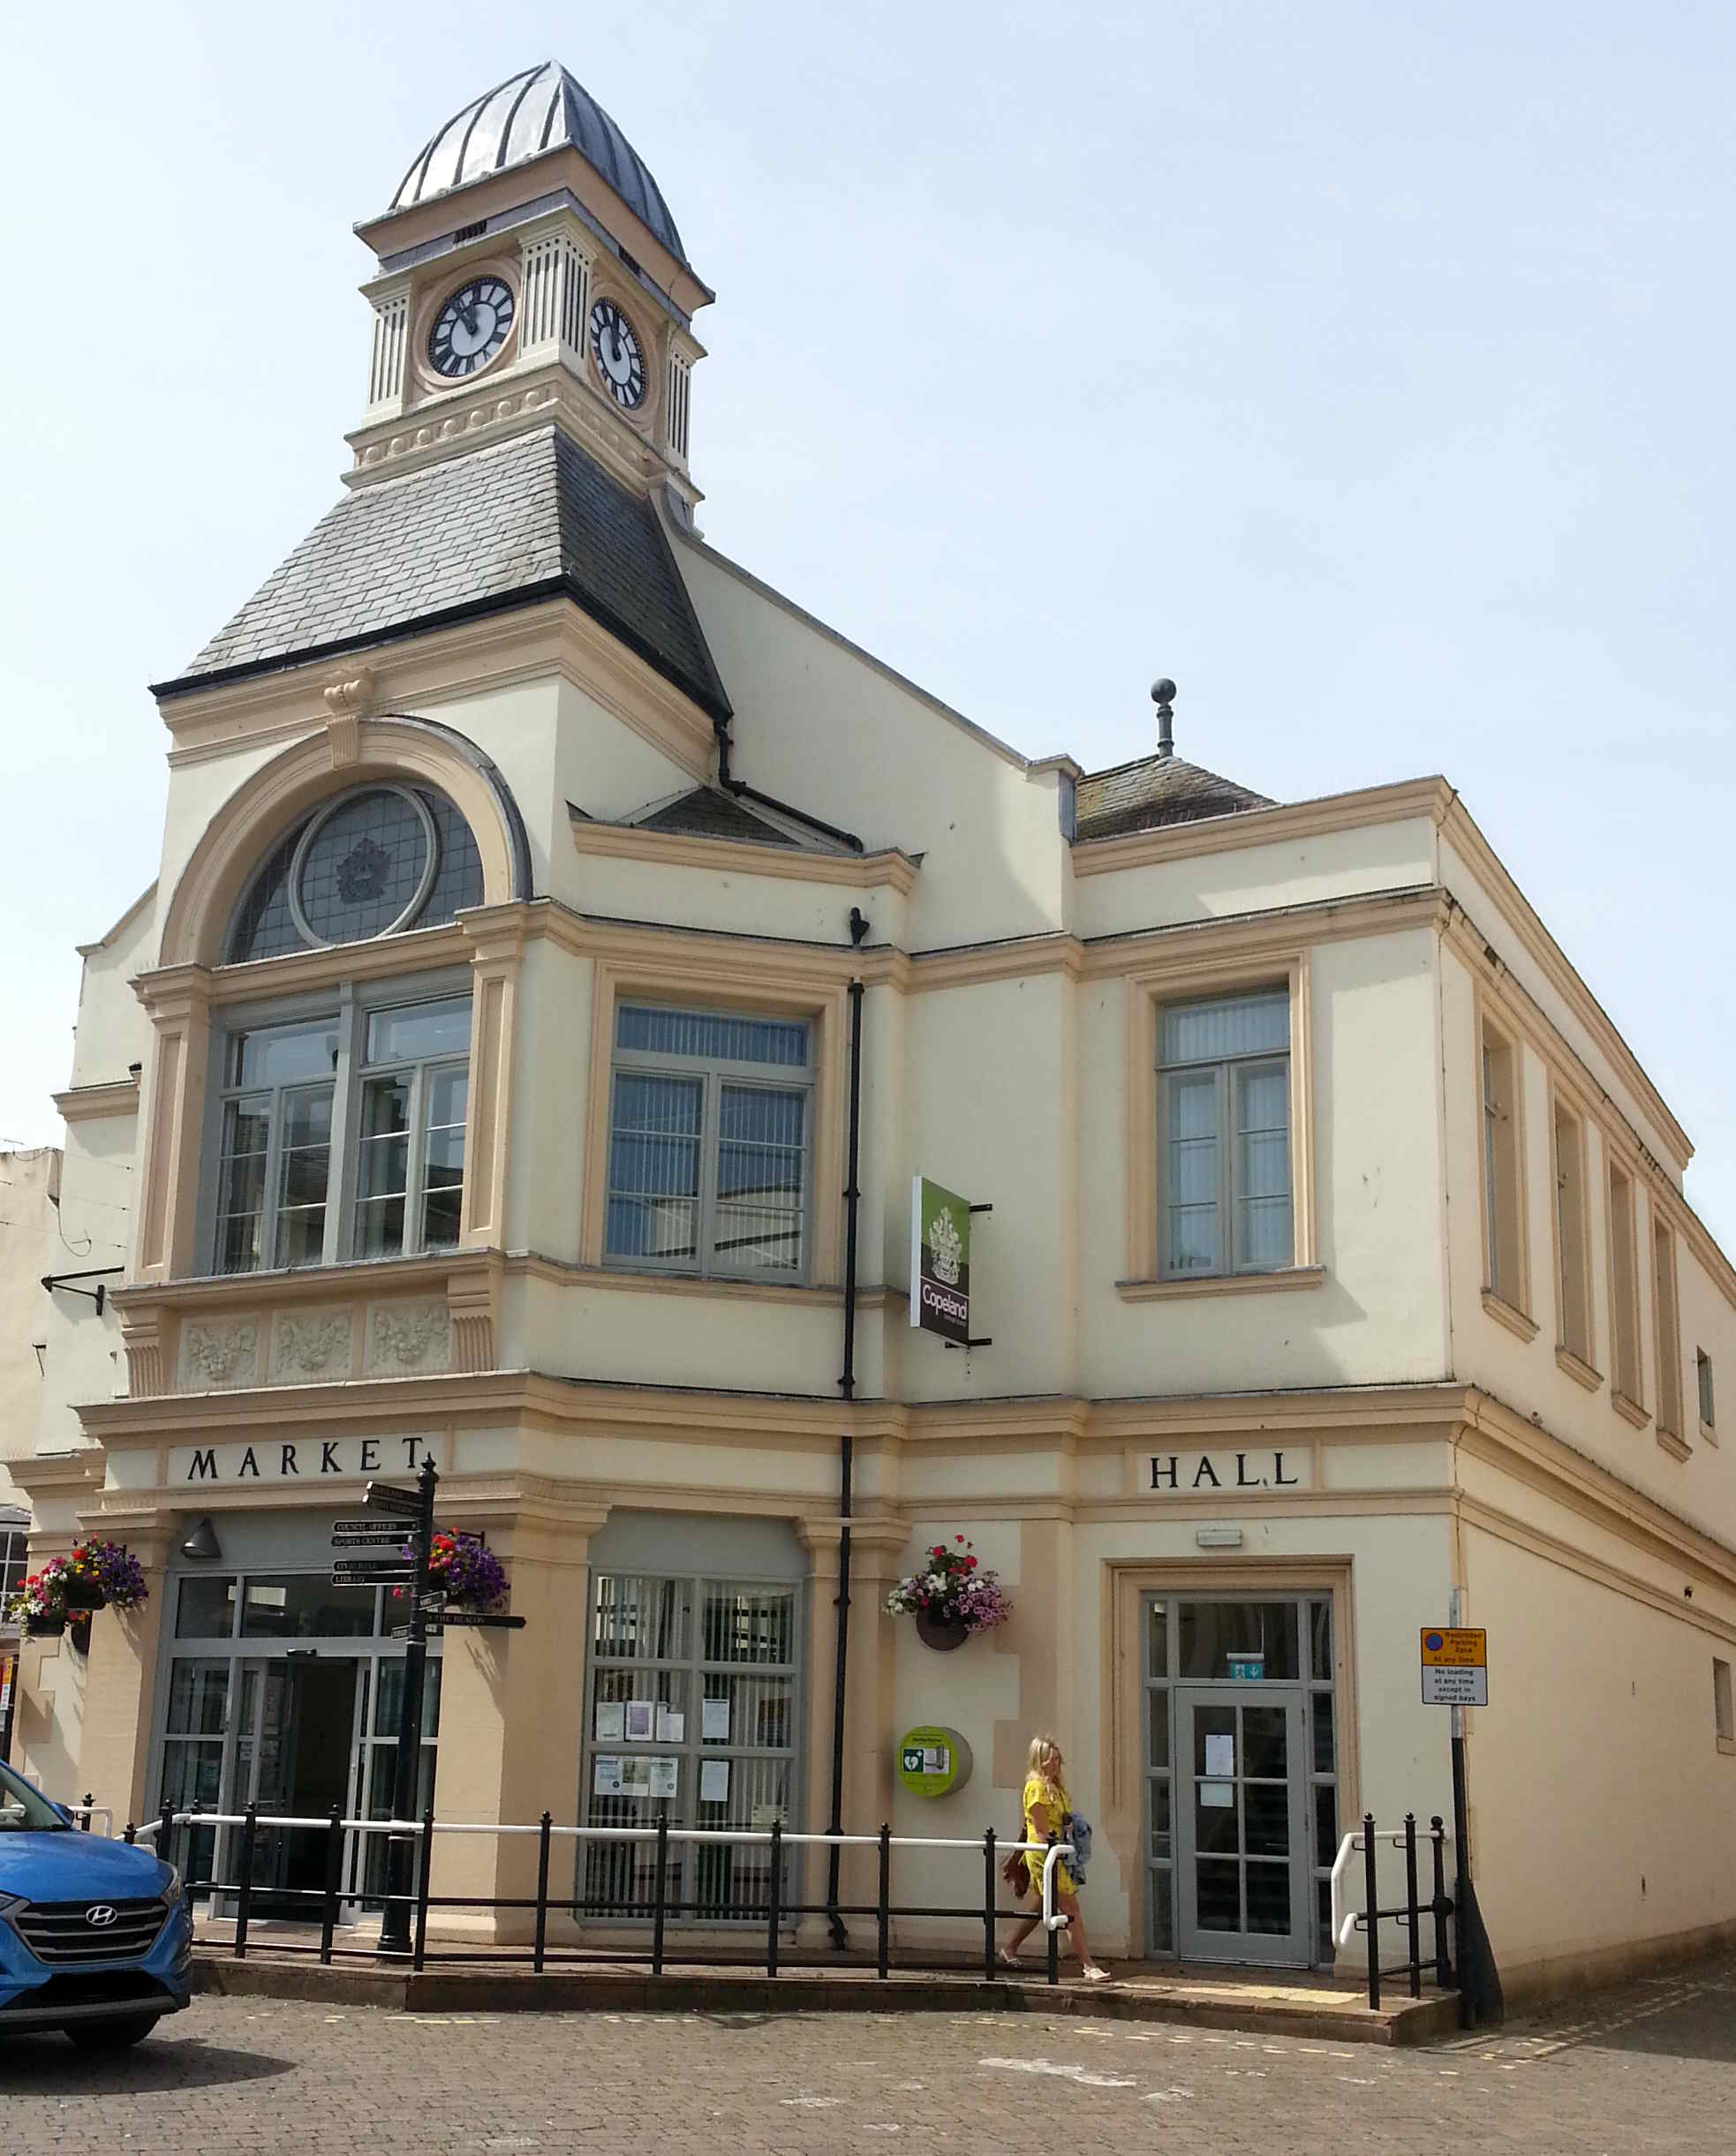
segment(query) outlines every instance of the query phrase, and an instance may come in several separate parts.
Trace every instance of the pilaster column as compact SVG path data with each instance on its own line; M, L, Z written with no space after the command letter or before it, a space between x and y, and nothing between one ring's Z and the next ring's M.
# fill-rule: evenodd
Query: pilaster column
M194 1262L199 1179L209 1050L210 973L203 965L185 963L141 976L134 985L155 1029L140 1119L147 1138L141 1162L141 1188L132 1278L136 1282L160 1282L189 1276L199 1270Z
M89 1790L96 1804L112 1808L115 1830L143 1818L149 1798L147 1783L155 1683L165 1609L168 1532L158 1528L141 1534L112 1519L92 1514L82 1524L87 1534L124 1542L143 1568L149 1595L141 1606L123 1612L104 1608L93 1616L85 1680L82 1734L77 1767L78 1797Z
M894 1696L893 1623L884 1605L910 1533L907 1523L877 1513L851 1519L850 1605L847 1650L842 1824L843 1833L873 1835L891 1816L893 1789ZM842 1519L822 1514L798 1520L797 1534L811 1555L811 1594L809 1817L812 1832L824 1832L829 1825L836 1681L837 1606ZM848 1903L874 1900L879 1872L873 1851L846 1850L841 1869L841 1898ZM814 1850L803 1898L816 1903L825 1899L827 1866L826 1851Z
M523 955L525 913L520 905L508 905L468 915L462 923L472 951L472 1015L469 1074L468 1135L460 1239L462 1245L506 1247L506 1206L517 983Z
M607 1519L607 1508L566 1498L555 1487L522 1496L517 1511L503 1520L490 1517L489 1544L508 1569L510 1611L526 1620L519 1631L450 1629L444 1634L435 1816L476 1823L535 1824L546 1807L558 1826L579 1824L579 1772L585 1685L585 1598L589 1540ZM535 1896L539 1842L527 1836L435 1837L433 1893L496 1899ZM534 1928L532 1911L442 1912L439 1928L502 1941L526 1939ZM570 1897L575 1843L564 1839L553 1845L550 1896Z

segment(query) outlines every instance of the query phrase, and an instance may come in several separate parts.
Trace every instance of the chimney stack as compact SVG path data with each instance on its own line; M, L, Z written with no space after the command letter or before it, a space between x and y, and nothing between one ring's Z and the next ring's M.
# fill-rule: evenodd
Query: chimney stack
M1176 683L1166 678L1160 678L1151 685L1151 694L1157 709L1159 734L1157 755L1161 761L1174 758L1174 750L1173 729L1173 700L1177 693Z

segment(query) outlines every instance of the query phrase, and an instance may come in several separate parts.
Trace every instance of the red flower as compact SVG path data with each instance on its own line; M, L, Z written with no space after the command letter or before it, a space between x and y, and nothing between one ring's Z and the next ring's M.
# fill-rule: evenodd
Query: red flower
M955 1540L958 1542L963 1542L965 1538L961 1534L956 1534Z
M977 1564L977 1558L973 1556L968 1556L964 1561L967 1570L975 1569Z

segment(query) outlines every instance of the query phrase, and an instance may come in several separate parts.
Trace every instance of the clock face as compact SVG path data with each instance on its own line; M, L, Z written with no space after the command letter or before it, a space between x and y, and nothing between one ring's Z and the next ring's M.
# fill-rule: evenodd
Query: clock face
M430 332L428 351L430 363L441 375L457 380L475 373L497 356L506 342L514 320L515 305L510 287L498 276L485 274L455 290L441 307Z
M641 346L630 323L613 299L599 298L589 313L589 330L592 351L607 390L623 409L636 409L645 401L645 373Z

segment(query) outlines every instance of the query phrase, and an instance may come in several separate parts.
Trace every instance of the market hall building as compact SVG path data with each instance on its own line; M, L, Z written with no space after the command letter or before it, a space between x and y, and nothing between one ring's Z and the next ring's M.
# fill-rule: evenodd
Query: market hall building
M14 1473L34 1509L33 1563L90 1534L123 1541L147 1568L148 1602L26 1644L14 1755L51 1787L140 1819L163 1805L387 1816L404 1651L383 1588L331 1585L331 1532L369 1481L437 1464L442 1522L481 1534L507 1567L517 1632L449 1631L431 1662L422 1785L449 1819L824 1828L840 1690L844 1825L929 1836L1014 1832L1029 1738L1054 1731L1098 1843L1086 1894L1093 1939L1113 1954L1305 1968L1331 1962L1326 1880L1348 1824L1451 1811L1448 1714L1420 1699L1418 1631L1456 1615L1489 1634L1490 1705L1467 1715L1470 1843L1484 1918L1506 1991L1736 1935L1736 1458L1722 1448L1717 1386L1736 1365L1736 1277L1682 1193L1690 1142L1624 1040L1441 778L1280 805L1174 752L1166 704L1149 753L1108 772L1018 753L769 589L700 536L697 314L713 298L646 165L583 88L555 64L516 75L441 126L360 234L375 258L361 409L336 505L197 656L156 690L171 774L156 885L85 959L62 1204L126 1178L132 1213L125 1276L59 1321L114 1349L112 1398L86 1382ZM910 1325L911 1190L923 1173L974 1202L969 1350ZM963 1534L1014 1598L1010 1622L939 1653L884 1602L931 1545ZM585 1934L621 1926L650 1860L589 1855L569 1886ZM522 1892L525 1843L441 1843L435 1892ZM929 1724L966 1739L971 1778L938 1798L903 1785L898 1739ZM763 1849L680 1862L683 1898L723 1913L764 1887ZM902 1897L970 1901L978 1881L913 1857ZM353 1836L344 1851L345 1915L364 1923L375 1877ZM850 1609L841 1688L835 1645L845 1527ZM265 1882L294 1886L307 1856L283 1842ZM786 1894L820 1898L824 1867L794 1860Z

